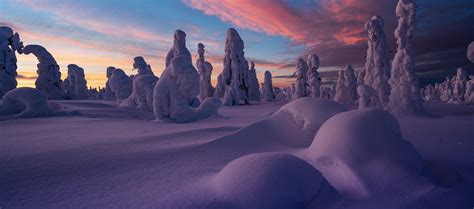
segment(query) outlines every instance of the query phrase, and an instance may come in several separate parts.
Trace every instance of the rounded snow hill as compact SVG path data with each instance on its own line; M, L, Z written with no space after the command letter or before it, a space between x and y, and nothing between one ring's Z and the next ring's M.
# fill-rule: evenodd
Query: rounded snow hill
M47 96L38 90L33 88L25 87L20 87L22 88L17 88L10 91L5 94L2 99L2 103L0 103L0 115L6 115L10 117L17 118L26 118L48 116L51 112L47 100Z
M214 187L218 194L225 200L240 206L240 208L270 209L283 208L303 208L313 201L320 191L320 187L324 180L320 172L306 162L292 155L284 153L260 153L247 155L234 160L228 164L214 177L213 182Z
M330 184L342 195L352 198L366 198L382 194L403 194L426 189L430 184L421 176L423 163L421 158L412 144L402 139L399 123L390 113L377 108L368 108L344 112L336 115L323 124L306 154L308 161L321 171Z

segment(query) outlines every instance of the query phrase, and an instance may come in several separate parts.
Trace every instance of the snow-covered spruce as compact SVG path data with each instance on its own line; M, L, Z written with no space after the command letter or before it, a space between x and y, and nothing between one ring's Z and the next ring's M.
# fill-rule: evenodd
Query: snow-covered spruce
M297 61L296 78L297 76L296 87L296 92L295 98L300 98L309 96L308 95L308 89L307 91L308 83L308 76L307 78L308 70L308 65L304 59L300 58Z
M145 111L152 112L153 110L153 94L154 88L158 80L158 77L151 75L140 75L134 77L133 82L133 87L132 94L126 99L121 102L120 106L123 107L135 108L141 111Z
M308 68L309 66L308 75L308 82L310 94L311 97L316 98L320 98L320 94L321 80L320 76L317 70L319 69L320 63L319 57L315 54L310 54L308 57Z
M346 83L343 70L339 70L341 71L338 71L338 78L336 82L336 92L335 94L334 101L336 101L344 104L348 102L347 99L348 89L345 84Z
M223 79L223 75L224 74L220 73L217 78L217 84L214 93L214 97L220 98L224 97L225 91L225 86L226 88L225 81Z
M264 101L270 102L275 100L275 95L273 90L272 79L272 74L268 71L266 71L264 75L264 80L263 91L263 97Z
M87 82L85 78L84 69L74 64L71 64L67 66L68 68L68 75L64 81L62 83L62 88L66 99L85 99L89 98L89 95L87 87Z
M474 41L472 42L468 45L467 53L467 56L470 61L474 63Z
M335 115L325 122L319 130L306 154L308 161L319 170L332 186L342 195L349 198L375 198L380 195L396 193L401 194L418 193L429 190L433 186L422 175L423 162L413 145L403 139L401 135L400 126L396 118L379 108L368 108L345 112Z
M359 109L368 108L382 108L382 107L379 100L379 96L376 90L371 87L367 85L360 85L357 87L357 91L359 98Z
M346 94L348 103L349 102L351 102L357 99L357 79L355 73L355 72L351 65L346 65L346 67L344 69L344 73L345 83L344 83L347 89L347 94Z
M274 209L277 208L306 208L309 204L317 198L326 182L319 171L306 162L292 155L284 153L259 153L244 156L234 160L225 166L214 178L212 183L214 188L218 194L235 205L239 205L243 208Z
M226 39L224 60L223 65L224 66L222 74L222 78L225 84L224 105L229 106L233 106L243 104L247 104L249 99L248 88L248 73L249 67L244 55L244 43L237 31L233 28L229 28L227 31L227 35Z
M454 103L462 103L464 100L464 95L466 91L466 85L468 77L468 76L465 70L461 68L458 68L457 71L456 75L453 79L452 83L453 87L452 97L449 101L449 102Z
M177 56L183 55L184 56L190 56L191 58L191 54L189 51L186 47L186 34L184 31L180 30L176 30L174 33L174 40L172 48L169 51L166 57L166 63L165 61L166 67L170 64L172 59Z
M17 73L17 60L15 52L23 48L23 44L20 40L19 33L14 33L12 29L8 27L2 26L4 27L0 27L0 99L4 95L9 91L17 87L17 83L16 79Z
M107 82L106 80L104 98L108 100L115 100L115 95L112 91L110 87L110 78L112 75L112 73L116 68L112 66L108 66L110 67L107 67L106 72Z
M139 56L138 56L134 58L133 69L137 69L138 70L138 74L136 75L154 75L153 70L152 72L151 66L147 64L143 57Z
M200 101L204 101L204 99L208 97L212 97L214 94L214 89L212 86L211 81L211 77L213 68L211 64L207 61L205 59L204 55L205 51L204 47L205 47L202 43L198 43L198 56L199 56L196 62L196 66L199 73L200 79L200 84L199 88L200 90L199 97Z
M370 20L366 22L365 27L367 31L369 36L367 53L365 66L364 79L364 84L370 86L378 92L379 98L383 106L387 105L389 98L390 91L390 87L388 82L390 77L390 65L389 60L387 43L384 31L384 21L382 17L378 16L373 16Z
M132 79L128 76L127 76L123 70L119 69L116 69L112 71L112 75L109 79L108 83L110 87L111 91L115 96L116 102L119 104L125 99L129 97L131 95L132 91Z
M250 64L250 69L248 75L248 80L249 90L248 88L249 96L249 100L252 101L260 101L260 87L254 62L252 61ZM266 98L263 95L264 99Z
M474 104L474 76L470 76L470 80L466 83L466 91L464 95L465 104L471 105Z
M38 69L37 71L38 75L37 79L35 83L37 89L47 95L48 99L63 99L63 95L61 89L61 75L60 68L53 56L43 47L39 45L28 45L18 51L22 54L33 54L37 58L39 62L37 65Z
M41 117L50 116L51 112L48 106L47 100L47 96L38 90L33 88L25 87L20 87L12 90L8 92L3 97L0 104L0 115L9 117L10 118L24 118Z
M395 36L397 39L398 48L393 61L391 75L389 82L391 89L388 106L387 109L394 113L414 115L423 114L425 113L423 105L417 76L416 76L414 71L415 63L412 42L414 37L415 27L416 5L412 0L399 0L396 10L396 14L399 18L398 22L398 26L395 32Z

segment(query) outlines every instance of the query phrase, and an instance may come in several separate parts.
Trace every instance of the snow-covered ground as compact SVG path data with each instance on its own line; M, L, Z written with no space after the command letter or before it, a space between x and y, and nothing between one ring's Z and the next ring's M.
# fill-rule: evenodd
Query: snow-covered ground
M209 208L457 208L472 208L474 196L474 106L466 106L437 102L425 103L426 110L432 117L395 116L400 125L402 138L412 143L425 162L422 175L437 186L422 190L415 190L398 194L382 194L376 198L355 198L336 193L337 185L345 182L323 177L332 174L323 169L316 170L308 156L317 144L310 145L314 136L324 121L345 109L330 102L318 105L314 112L310 103L295 104L278 111L284 103L257 103L243 106L223 107L219 110L220 116L206 119L193 123L179 124L154 121L154 114L116 107L106 101L79 101L50 101L50 107L57 110L82 112L80 116L21 119L0 121L0 207L5 209L26 208ZM400 187L413 188L398 182L389 182ZM368 148L376 146L369 143ZM366 150L368 156L372 150Z

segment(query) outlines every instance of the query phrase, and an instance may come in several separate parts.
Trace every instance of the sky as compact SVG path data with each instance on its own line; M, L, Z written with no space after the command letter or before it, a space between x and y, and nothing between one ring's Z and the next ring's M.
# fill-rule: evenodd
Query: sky
M187 33L187 46L196 60L197 43L204 43L206 50L206 59L214 65L213 78L214 82L222 68L226 30L231 27L236 28L245 43L245 55L248 61L255 61L259 81L263 81L263 75L266 70L272 72L273 76L284 77L294 72L296 60L301 57L306 58L309 53L315 53L320 57L321 63L320 73L326 82L334 78L335 72L350 64L357 69L363 68L367 47L367 33L364 29L364 23L374 15L382 16L385 21L385 31L388 41L390 56L395 55L396 43L393 33L397 23L395 8L397 1L391 0L192 0L0 0L0 26L8 26L19 33L24 45L37 44L44 46L55 58L60 66L63 78L67 76L67 64L76 64L84 68L89 86L104 86L106 67L113 66L125 70L127 74L136 74L132 69L134 56L143 56L158 76L163 71L166 53L172 46L174 30L181 29ZM466 49L469 43L474 40L474 0L415 0L418 6L417 15L417 26L414 43L417 73L420 77L422 83L438 81L446 76L453 76L458 67L465 67L473 75L474 67L466 58ZM20 86L35 86L37 59L32 55L17 55L19 76L17 78ZM286 86L295 80L290 78L275 78L273 83L278 86Z

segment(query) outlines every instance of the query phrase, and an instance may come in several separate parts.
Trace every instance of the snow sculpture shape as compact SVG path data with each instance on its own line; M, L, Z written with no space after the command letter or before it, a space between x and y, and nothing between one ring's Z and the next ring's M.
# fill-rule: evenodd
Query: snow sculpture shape
M191 53L189 51L186 47L186 33L181 30L176 30L174 34L174 39L173 46L169 51L166 57L166 67L170 64L172 59L175 57L180 55L187 56L191 57Z
M273 90L272 79L272 74L268 71L266 71L264 75L264 79L263 94L264 101L270 102L275 100L275 95Z
M322 186L327 185L320 172L304 161L292 155L284 153L259 153L244 156L234 160L228 164L214 177L213 182L214 188L218 194L222 195L224 199L226 199L246 208L272 209L279 208L306 208L310 202L317 198Z
M138 75L133 80L133 88L132 93L127 99L122 101L120 105L122 107L126 107L135 108L141 111L153 112L153 93L155 86L158 81L158 77L151 75Z
M222 78L225 84L224 105L229 106L233 106L243 104L247 104L249 99L248 87L248 77L247 73L249 69L248 63L244 56L244 43L237 31L233 28L229 28L227 32L224 61L223 66Z
M389 104L387 109L394 113L408 114L413 115L425 113L422 101L417 77L414 71L415 63L412 42L415 30L415 22L416 4L411 0L399 0L396 10L396 13L399 18L398 22L398 26L395 32L395 36L398 44L397 52L394 58L392 65L391 77L389 81L391 91Z
M17 59L15 53L23 48L23 44L20 40L19 33L14 33L12 29L8 27L0 27L0 99L4 95L9 91L17 87L17 83L16 79L17 73Z
M257 74L255 69L255 65L253 61L250 64L250 68L248 76L249 91L248 89L249 95L249 100L254 101L260 101L260 89L259 82L257 78ZM270 81L271 83L271 79L270 77Z
M307 78L308 70L308 66L306 62L301 58L299 58L297 62L297 68L296 75L297 79L296 86L296 98L306 97L308 96L307 87L308 83L307 85L308 77Z
M115 95L116 100L119 105L122 101L130 96L132 92L132 79L128 76L127 76L123 70L119 69L112 70L112 74L109 80L110 89Z
M110 78L112 75L112 73L116 68L112 66L108 66L110 67L107 67L106 72L107 80L105 86L105 99L110 100L115 99L115 95L112 91L110 87Z
M199 73L200 77L200 84L199 88L200 90L199 97L200 101L204 101L204 99L208 97L212 97L214 94L214 89L212 86L211 81L211 77L213 68L211 64L205 60L204 54L205 52L204 46L201 42L198 45L198 53L199 57L197 61L196 62L197 69Z
M22 54L33 54L37 58L39 62L37 66L38 70L37 71L38 75L37 79L35 83L37 89L47 95L48 99L64 99L61 90L61 75L59 66L53 56L43 47L39 45L27 45L22 49L18 51Z
M389 81L390 75L390 66L388 52L387 43L384 31L384 21L382 17L378 16L373 16L370 20L366 22L365 27L367 31L369 36L367 53L365 66L364 79L364 84L370 86L378 92L379 99L384 107L388 103L390 91Z
M467 56L470 61L474 63L474 41L472 42L468 45L467 53Z
M402 138L399 124L395 117L381 109L375 108L368 108L344 112L334 116L324 123L318 132L306 154L309 162L318 169L333 187L342 195L351 198L361 198L374 197L379 194L402 193L424 190L429 188L427 184L431 186L429 182L421 176L423 163L421 157L417 152L412 144Z
M62 86L65 94L65 98L74 99L86 99L90 96L89 95L87 87L87 82L85 79L84 69L74 64L71 64L67 66L68 68L68 75L64 81L63 80Z
M353 69L351 65L346 65L346 66L344 69L344 75L345 81L344 85L346 86L347 90L347 101L350 102L351 102L357 99L357 80L354 69Z
M315 54L310 54L308 57L308 64L309 68L308 75L308 82L310 94L311 97L316 98L320 98L320 94L321 80L320 76L317 70L319 69L320 63L319 57Z
M344 104L348 102L347 99L348 89L345 85L346 81L345 82L344 71L342 70L341 69L338 73L338 78L336 84L336 93L334 99L334 101L336 101Z
M357 91L359 98L359 109L368 108L382 108L382 107L379 101L379 95L378 95L376 90L371 87L367 85L360 85L357 87Z
M134 58L133 69L138 69L138 75L154 75L153 70L152 72L151 66L146 63L143 57L139 56L138 56Z
M4 95L0 104L0 115L5 116L12 118L22 118L41 117L48 116L51 112L48 106L47 100L47 96L38 90L33 88L25 87L20 87L22 88L17 88L10 91Z

